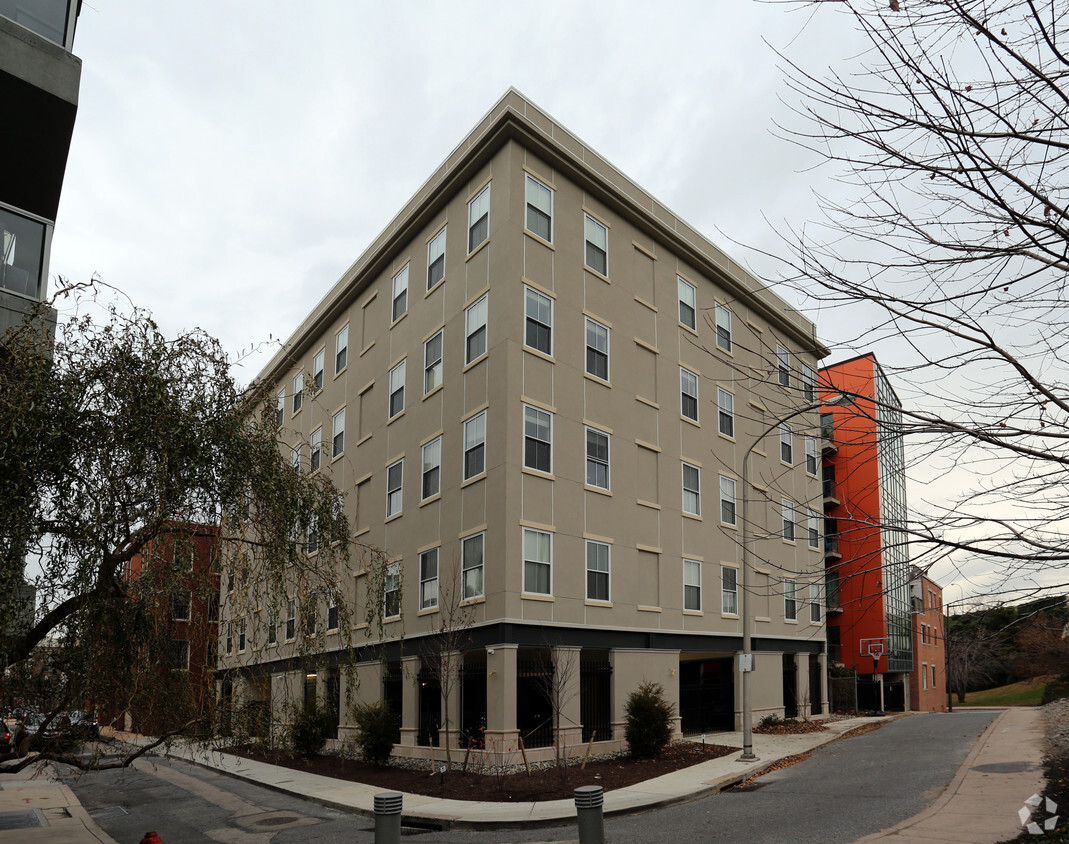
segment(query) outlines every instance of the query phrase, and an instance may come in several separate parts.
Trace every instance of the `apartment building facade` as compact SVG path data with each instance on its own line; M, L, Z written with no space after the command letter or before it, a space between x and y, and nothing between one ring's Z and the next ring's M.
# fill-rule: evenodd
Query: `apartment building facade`
M912 637L914 656L914 667L910 677L910 694L911 708L915 711L931 711L942 712L947 710L947 688L945 622L943 611L942 588L917 567L911 567L910 593L911 597Z
M560 682L560 740L570 748L592 740L621 745L626 697L644 680L660 682L678 707L680 731L735 729L742 707L737 658L741 645L740 602L749 601L755 636L754 711L760 714L823 709L825 630L820 598L824 574L819 529L817 364L826 352L807 321L694 230L513 89L507 92L296 330L262 376L276 384L281 447L299 471L327 472L344 492L356 540L386 551L393 561L381 595L359 573L344 587L360 618L367 601L383 602L386 663L370 657L360 664L356 689L342 673L307 671L297 657L296 596L284 596L285 618L265 636L263 615L240 619L250 631L242 653L219 653L227 688L281 710L284 701L324 695L348 735L347 703L386 697L399 716L399 753L420 754L440 740L441 692L420 654L443 624L439 597L454 589L473 614L450 707L462 737L490 748L553 742L546 676L555 672ZM739 541L742 454L759 438L750 464L754 576L743 582ZM336 653L348 648L326 603L315 647ZM238 624L224 601L223 624Z
M827 582L827 627L830 658L857 673L857 708L900 711L910 708L909 679L913 666L909 552L906 525L904 443L901 431L901 404L876 358L870 353L820 369L822 400L846 395L851 401L825 406L821 415L822 472Z

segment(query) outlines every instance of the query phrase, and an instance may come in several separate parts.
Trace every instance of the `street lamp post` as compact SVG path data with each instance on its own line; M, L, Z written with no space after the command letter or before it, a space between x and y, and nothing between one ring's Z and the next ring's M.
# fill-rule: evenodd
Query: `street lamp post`
M749 462L752 452L766 436L786 422L800 415L811 412L825 406L848 406L854 403L853 397L844 393L840 393L828 400L807 405L775 420L754 440L745 452L742 463L742 504L741 511L742 577L743 583L741 588L743 637L742 651L739 657L739 670L742 676L744 746L739 761L754 761L759 758L753 753L752 722L752 688L751 677L754 667L754 659L752 650L750 599L748 591L752 575L752 567L749 531L749 517L748 510L750 481Z

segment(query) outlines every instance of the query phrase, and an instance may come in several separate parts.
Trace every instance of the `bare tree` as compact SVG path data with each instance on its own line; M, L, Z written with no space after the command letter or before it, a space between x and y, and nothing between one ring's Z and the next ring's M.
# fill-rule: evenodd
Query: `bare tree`
M565 649L547 646L545 664L537 679L540 689L551 706L554 736L553 741L555 763L563 781L566 777L567 769L566 748L563 741L562 724L564 710L574 699L579 690L579 651L575 649Z
M822 198L825 220L783 232L793 253L782 279L824 311L848 307L864 332L853 340L862 348L891 348L880 359L905 389L904 433L909 434L915 461L926 461L933 485L945 473L971 469L974 481L947 494L933 486L922 503L923 519L911 531L932 556L949 552L987 560L1004 582L1024 590L1065 586L1069 549L1065 527L1069 509L1069 429L1067 280L1069 276L1069 186L1064 179L1069 153L1069 1L1055 0L1041 5L1029 0L893 0L879 4L846 0L834 3L798 2L789 4L850 16L870 49L851 66L816 74L788 61L788 76L803 123L784 127L785 132L838 167L843 194Z

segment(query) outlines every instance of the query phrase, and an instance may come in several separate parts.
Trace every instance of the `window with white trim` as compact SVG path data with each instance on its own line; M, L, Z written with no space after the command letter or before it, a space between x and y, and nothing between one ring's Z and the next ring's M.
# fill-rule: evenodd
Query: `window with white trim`
M312 369L313 373L314 389L317 392L322 389L324 381L325 355L325 350L320 350L314 356Z
M587 426L586 431L586 484L606 490L610 489L609 462L609 434Z
M394 322L407 312L408 289L409 273L409 265L406 264L404 268L393 277L392 286L392 308L391 315Z
M585 265L607 277L607 245L608 231L607 227L593 218L589 215L585 215L584 225L585 245Z
M548 412L529 405L524 405L524 467L547 473L552 473L552 414Z
M322 452L322 426L311 433L310 442L310 472L314 472L320 469Z
M806 472L812 476L816 476L818 468L818 456L817 441L815 437L809 436L805 436Z
M422 446L422 468L421 491L423 501L439 493L441 489L441 436Z
M523 591L532 594L550 595L552 584L552 536L549 532L524 528L524 582Z
M587 600L610 601L610 544L601 542L586 540L586 596Z
M276 423L276 428L280 428L284 425L285 402L285 391L283 390L277 394L276 401L276 415L275 419Z
M389 418L393 418L402 412L405 407L405 387L407 359L404 359L389 371Z
M722 613L732 615L738 614L738 596L737 569L726 566L722 566Z
M783 582L784 606L784 617L788 620L797 620L797 585L795 579L785 579Z
M291 449L291 468L295 471L299 473L301 470L302 448L302 444L298 444Z
M793 465L793 435L791 426L787 423L780 423L780 461L789 465Z
M716 345L723 350L730 352L732 351L732 313L725 305L717 304L715 308L716 338Z
M304 381L304 372L298 372L293 379L293 388L292 413L295 414L301 410L303 403Z
M936 689L936 666L934 663L931 667L931 688Z
M782 539L789 541L795 541L795 507L794 502L784 497L781 501L782 525Z
M327 631L336 631L339 627L339 616L338 597L334 592L330 592L327 598Z
M777 374L778 382L781 386L790 387L790 353L788 349L782 346L777 345L777 350L776 354L777 360Z
M693 372L681 366L680 371L681 405L681 415L697 422L699 418L698 387L698 376Z
M421 610L438 607L439 573L439 548L434 548L420 554L420 580L419 605Z
M285 641L292 641L296 636L296 599L289 599L287 603L287 614L285 624Z
M548 242L552 242L553 192L549 187L528 173L526 179L526 229Z
M339 373L347 366L347 356L349 325L347 324L336 333L335 350L335 374Z
M811 509L808 512L807 528L808 532L808 544L810 548L819 549L820 545L820 523L822 518L820 514Z
M529 287L525 287L525 345L548 355L552 355L552 338L553 302L551 298Z
M722 388L717 388L718 398L718 429L720 433L730 437L734 437L734 411L733 402L734 398L733 394Z
M696 287L677 275L679 311L679 322L689 328L696 330Z
M928 687L928 672L927 674L928 668L927 663L922 663L922 689L927 691Z
M225 629L225 653L228 655L233 653L233 622L227 622Z
M702 611L701 586L701 563L698 561L683 559L684 598L684 610Z
M468 599L480 597L484 594L484 554L485 534L481 533L464 539L462 543L462 562L463 598Z
M734 479L721 475L720 478L720 488L721 522L730 525L737 525L736 482Z
M471 363L487 351L487 327L488 315L487 294L483 296L466 309L465 319L466 325L466 353L465 364Z
M424 395L428 394L442 383L443 369L443 330L439 331L426 341L424 345L424 357L425 361L424 370Z
M389 517L401 512L403 504L403 458L390 465L387 469L387 491L386 516Z
M278 624L278 616L277 609L272 607L268 612L267 629L267 645L273 645L277 644Z
M467 480L480 474L485 471L486 411L482 411L464 423L463 479Z
M247 619L243 618L238 622L238 653L245 652L247 643L246 620Z
M346 409L344 407L332 416L332 456L336 457L344 453L345 443L345 419Z
M587 316L585 320L586 330L586 354L585 365L587 373L605 381L609 381L609 330L606 326Z
M822 584L814 583L810 585L810 621L813 623L819 623L822 619Z
M468 252L470 253L487 239L489 232L490 183L480 193L469 202L468 219Z
M399 561L390 563L387 567L384 579L384 618L395 618L400 616L401 612L400 600L401 582L401 565Z
M815 403L817 399L816 388L816 379L814 370L806 364L802 364L801 368L802 372L802 383L803 399L809 403Z
M427 290L431 289L444 277L446 236L446 226L430 240L428 246Z
M700 469L696 466L683 461L682 466L682 509L684 513L701 516L700 480Z

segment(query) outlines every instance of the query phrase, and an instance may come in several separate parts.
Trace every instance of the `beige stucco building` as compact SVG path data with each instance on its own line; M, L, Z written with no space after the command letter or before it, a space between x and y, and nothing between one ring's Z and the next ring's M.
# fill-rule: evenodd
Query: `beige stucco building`
M825 639L819 585L823 582L816 410L779 427L775 421L816 400L814 371L824 350L812 324L679 218L513 89L509 91L453 152L303 322L263 375L278 384L281 439L302 467L329 473L344 492L357 539L386 550L396 562L383 594L369 596L359 575L354 579L352 601L382 600L388 611L386 665L370 659L360 666L359 698L387 697L400 715L400 752L415 755L437 741L442 705L435 679L421 669L423 642L442 625L439 597L457 591L474 614L451 710L467 741L485 734L487 749L552 743L551 706L539 677L558 666L561 738L570 748L590 741L621 742L625 698L642 680L660 681L677 704L684 733L735 728L742 708L735 655L741 649L740 602L749 599L755 639L754 714L822 709ZM341 706L341 738L346 736L348 690L344 675L304 676L283 618L272 643L250 637L241 656L221 644L220 667L265 678L247 686L274 704L306 686ZM739 538L742 455L766 429L752 456L750 503L756 570L751 583L743 584ZM345 648L324 605L323 648Z

